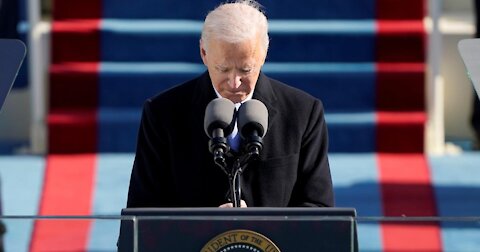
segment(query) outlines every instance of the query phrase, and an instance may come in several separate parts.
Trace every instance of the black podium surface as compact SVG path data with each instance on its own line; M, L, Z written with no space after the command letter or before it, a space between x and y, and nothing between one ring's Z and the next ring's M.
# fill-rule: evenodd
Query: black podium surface
M0 111L3 106L7 95L12 87L21 65L26 54L26 46L22 41L13 39L0 39Z
M119 242L119 251L203 251L207 252L226 251L266 251L270 252L279 251L358 251L355 217L355 210L348 208L256 208L234 209L204 208L133 208L122 210L122 217L133 216L133 221L128 220L122 221Z

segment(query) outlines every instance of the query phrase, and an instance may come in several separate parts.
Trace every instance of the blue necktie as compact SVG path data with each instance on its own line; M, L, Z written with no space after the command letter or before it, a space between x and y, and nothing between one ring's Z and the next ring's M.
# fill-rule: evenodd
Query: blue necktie
M237 119L237 115L238 109L241 105L241 103L236 103L235 106L236 107L235 112L234 118L235 122L233 131L232 132L227 138L227 140L231 148L232 149L237 152L240 150L240 134L238 134Z

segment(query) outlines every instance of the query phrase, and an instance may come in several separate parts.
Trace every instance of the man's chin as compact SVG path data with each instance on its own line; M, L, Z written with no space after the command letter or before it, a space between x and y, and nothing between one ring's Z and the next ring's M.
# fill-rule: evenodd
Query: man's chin
M230 100L234 103L239 103L245 99L247 97L241 94L237 95L229 95L225 97Z

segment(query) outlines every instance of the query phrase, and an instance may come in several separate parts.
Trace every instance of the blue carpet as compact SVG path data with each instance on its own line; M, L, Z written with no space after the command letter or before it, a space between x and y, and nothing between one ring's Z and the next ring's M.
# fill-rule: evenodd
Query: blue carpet
M45 161L42 157L30 156L0 156L1 193L1 197L4 215L25 215L29 216L36 215L38 212L44 177ZM7 227L7 231L4 242L6 251L28 251L31 234L33 230L33 220L29 219L6 219L5 223Z
M322 100L325 106L326 112L375 111L375 89L376 73L375 65L370 63L315 63L285 62L279 63L267 62L262 70L269 76L287 83L301 89ZM159 63L147 62L104 62L100 65L99 107L115 107L120 108L131 107L140 109L145 99L173 86L193 78L207 70L202 64L170 62ZM343 93L337 96L329 95L332 93Z
M334 19L338 18L345 19L370 19L375 17L376 0L344 0L340 1L322 0L303 0L298 2L294 2L286 0L263 0L259 2L266 8L266 14L269 18L280 19L296 19L300 18L307 19ZM195 1L186 1L164 0L160 1L152 0L146 0L135 2L127 0L103 0L103 17L110 18L136 19L140 18L145 19L149 19L161 17L165 19L173 18L182 19L203 19L207 13L221 2L217 0Z
M329 125L330 147L331 152L371 152L376 150L376 121L374 112L375 108L375 65L366 63L343 63L341 64L285 62L281 63L267 63L264 68L264 72L270 76L291 84L323 100L327 112L326 119ZM184 81L195 77L206 70L202 64L178 63L157 63L139 62L131 63L105 62L100 65L99 103L100 107L98 115L99 131L98 152L130 152L134 151L142 104L149 97ZM335 96L329 94L333 92L344 94Z
M131 167L133 163L133 154L105 154L98 157L97 171L97 175L96 179L92 213L95 215L119 215L121 209L125 207L126 203ZM115 251L120 223L118 220L97 220L93 223L88 248L92 251Z
M375 62L376 57L375 50L375 42L377 34L375 21L371 20L367 21L322 20L305 22L300 20L290 21L270 20L269 36L271 41L267 61L273 62L278 61L336 62ZM126 62L146 61L151 62L201 62L198 46L202 25L202 21L166 20L125 20L103 19L100 24L101 48L101 60L107 62L113 61Z
M432 170L432 179L436 194L438 211L440 216L458 216L462 217L473 216L480 216L480 153L476 152L468 152L458 156L447 156L431 158L431 164L435 169ZM445 251L477 251L480 246L480 223L476 222L475 223L469 222L452 221L442 223L442 235Z

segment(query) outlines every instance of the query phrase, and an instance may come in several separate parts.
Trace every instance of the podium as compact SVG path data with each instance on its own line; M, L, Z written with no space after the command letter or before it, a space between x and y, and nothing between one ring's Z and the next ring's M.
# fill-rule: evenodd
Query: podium
M467 74L472 83L474 88L476 91L479 98L480 98L480 39L476 38L477 39L464 39L458 42L458 50L467 70Z
M284 252L293 251L358 251L358 245L355 218L356 214L355 209L347 208L236 208L229 209L210 208L127 208L122 210L122 216L126 218L121 223L120 234L118 244L118 251L197 251L206 252L229 251L261 251L271 252L280 251Z
M11 88L17 75L24 58L26 54L26 47L24 43L19 40L9 39L0 39L0 111Z

